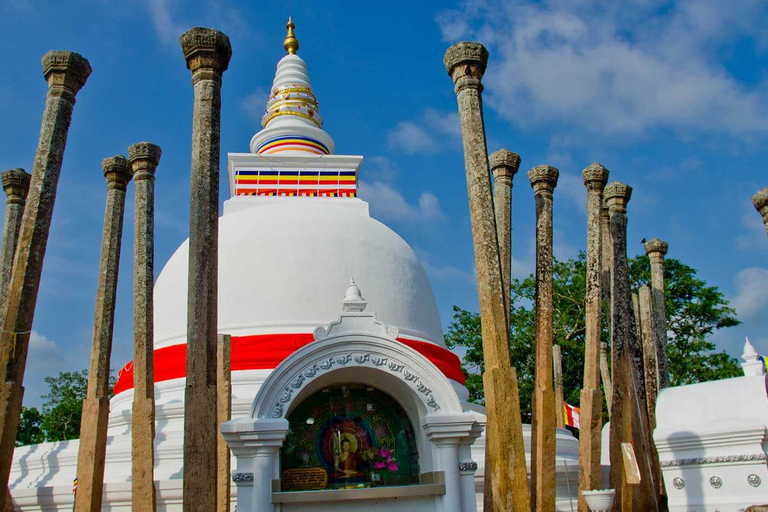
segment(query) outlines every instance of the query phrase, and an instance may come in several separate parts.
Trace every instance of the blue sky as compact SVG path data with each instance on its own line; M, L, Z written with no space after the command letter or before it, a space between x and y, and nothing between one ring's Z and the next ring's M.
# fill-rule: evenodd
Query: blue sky
M610 168L612 177L635 187L629 210L629 253L642 252L641 237L669 240L671 255L698 269L701 277L721 288L736 307L743 325L715 335L718 346L738 356L746 334L763 354L768 352L768 238L749 197L768 182L768 90L766 86L768 5L761 1L634 1L609 4L582 0L430 2L238 2L227 0L42 1L0 0L0 32L6 50L0 80L0 168L31 168L46 91L39 60L50 49L74 50L89 58L95 72L78 96L67 146L40 291L25 386L27 405L40 405L44 375L88 367L105 193L100 161L143 139L156 142L164 151L157 177L157 273L186 236L188 225L192 90L177 36L196 24L223 30L232 40L233 58L224 78L222 114L222 180L225 184L226 152L245 152L255 131L282 47L287 16L292 15L328 132L335 138L338 154L363 154L361 196L370 202L372 214L396 230L419 253L433 284L444 326L449 324L452 304L475 310L477 301L464 172L454 91L441 62L446 47L462 39L485 43L491 55L484 83L485 115L490 151L505 147L522 154L522 166L513 188L513 274L519 277L533 271L534 202L525 170L544 163L559 167L562 176L555 192L555 255L565 259L585 246L585 193L580 171L595 160ZM132 191L128 195L112 362L116 369L131 358Z

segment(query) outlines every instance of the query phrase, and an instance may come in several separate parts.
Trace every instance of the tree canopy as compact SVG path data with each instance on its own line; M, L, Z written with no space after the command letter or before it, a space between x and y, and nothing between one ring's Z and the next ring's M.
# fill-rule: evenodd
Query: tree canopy
M88 370L83 370L79 372L60 372L57 377L49 376L44 379L49 389L48 394L41 396L44 400L41 412L34 408L22 408L21 418L16 440L16 446L40 443L46 441L50 442L74 439L79 437L82 413L82 405L87 393ZM114 384L114 378L110 377L110 398Z
M672 384L677 385L738 376L741 372L737 360L724 352L715 352L716 346L707 338L718 329L733 326L739 323L724 294L715 286L710 286L696 276L696 270L673 258L666 258L664 270L665 276L668 346ZM579 395L583 382L585 322L586 258L583 252L576 257L563 261L555 260L553 266L554 337L562 352L564 400L573 405L579 404ZM517 370L523 419L530 422L535 364L535 277L533 273L524 279L514 279L511 284L510 329L510 348L512 363ZM481 375L484 368L479 314L454 306L454 315L446 335L447 345L451 348L464 348L463 366L471 401L482 404L484 400ZM630 276L634 288L650 282L650 266L648 256L642 255L628 260ZM602 340L608 343L610 336L603 321Z

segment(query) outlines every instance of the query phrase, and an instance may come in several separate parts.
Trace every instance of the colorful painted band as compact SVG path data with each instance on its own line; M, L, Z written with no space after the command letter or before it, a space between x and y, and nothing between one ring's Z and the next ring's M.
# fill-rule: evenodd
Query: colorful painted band
M287 139L283 140L277 141L262 145L258 150L258 154L271 149L287 145L296 146L304 146L314 148L320 151L325 154L328 153L327 149L322 144L312 141L308 141L293 139Z
M324 144L317 140L308 137L292 135L287 135L285 136L275 137L264 142L259 145L256 152L259 153L266 148L273 147L273 145L289 142L292 143L302 143L316 147L328 154L329 152L328 148Z
M356 171L352 170L323 170L313 169L291 170L272 170L268 171L256 170L248 170L244 169L237 171L237 176L263 176L267 175L276 176L355 176Z
M274 118L283 115L291 115L301 117L309 120L314 123L317 127L322 128L322 122L319 121L312 116L299 112L289 111L283 110L274 113L262 121L262 126L266 127L269 122Z
M282 94L291 93L306 93L314 96L313 92L311 88L302 87L298 87L291 85L279 87L272 90L272 95L275 96Z
M328 189L306 188L302 189L294 188L269 189L249 188L236 188L236 195L261 196L284 196L291 197L295 196L316 197L356 197L356 189L352 188L348 189Z
M274 369L285 359L298 349L314 341L313 333L303 333L299 334L277 334L242 336L231 336L231 371L269 369ZM466 380L461 368L460 360L457 355L447 349L432 343L401 337L397 340L423 355L440 369L446 377L462 384ZM181 344L154 350L154 383L186 377L186 344ZM133 365L131 361L118 372L118 379L113 390L115 395L133 388Z
M355 176L335 176L331 177L305 176L298 177L294 176L271 176L237 176L237 184L328 184L354 184L356 180Z

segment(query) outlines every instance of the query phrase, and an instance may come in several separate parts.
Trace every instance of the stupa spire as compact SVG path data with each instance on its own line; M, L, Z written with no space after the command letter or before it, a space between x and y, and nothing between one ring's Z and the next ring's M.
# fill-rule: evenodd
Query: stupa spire
M295 25L290 17L287 24L287 36L284 41L284 47L287 53L278 63L275 76L262 120L263 129L252 138L250 146L252 153L264 155L297 156L309 154L322 155L334 154L333 139L323 129L323 120L319 112L318 103L311 86L306 63L296 53L300 47L294 33Z
M299 48L299 43L294 34L295 25L292 21L292 17L289 17L286 27L287 29L287 35L284 41L284 47L288 54L291 55L296 54Z

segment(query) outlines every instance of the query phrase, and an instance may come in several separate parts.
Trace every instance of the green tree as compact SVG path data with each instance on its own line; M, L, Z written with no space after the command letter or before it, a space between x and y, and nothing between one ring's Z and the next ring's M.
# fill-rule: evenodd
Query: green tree
M697 278L695 269L669 257L665 262L665 270L669 349L672 381L675 385L736 376L740 373L737 361L724 352L714 352L715 345L706 338L717 329L737 325L735 313L722 293L718 289ZM585 309L584 298L586 278L586 265L584 252L575 257L564 261L555 260L553 266L554 336L562 351L564 390L565 402L579 404L579 393L583 380L583 365L585 334ZM523 420L530 421L535 363L535 277L531 275L524 279L511 281L510 344L512 364L517 369ZM482 373L484 369L479 315L454 306L454 316L446 334L446 342L450 348L459 347L467 349L463 361L471 401L483 404ZM646 283L651 277L648 256L638 256L628 261L632 281L635 286ZM602 335L603 341L609 341L609 334L604 327Z
M79 372L61 372L55 377L46 377L45 381L49 388L48 394L43 396L44 401L42 413L41 428L45 435L45 440L50 442L74 439L79 437L82 413L82 405L87 393L88 370L83 370ZM115 381L114 377L110 376L109 396L111 397Z
M42 414L35 408L22 407L21 416L16 438L16 446L21 446L40 443L45 440L45 436L41 428Z
M665 306L667 321L668 355L670 363L671 384L675 386L744 375L737 360L724 352L715 352L716 346L707 338L719 329L735 326L741 323L735 318L736 313L716 286L708 286L704 280L698 278L696 270L674 258L669 258L664 261L665 293ZM629 260L628 264L633 288L650 284L650 263L648 257L639 257Z
M79 372L60 372L57 377L48 376L44 379L49 388L48 394L44 396L42 427L47 441L61 441L79 438L82 412L82 404L87 392L87 369Z

